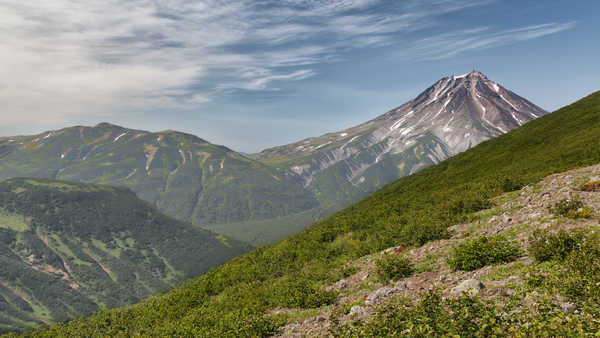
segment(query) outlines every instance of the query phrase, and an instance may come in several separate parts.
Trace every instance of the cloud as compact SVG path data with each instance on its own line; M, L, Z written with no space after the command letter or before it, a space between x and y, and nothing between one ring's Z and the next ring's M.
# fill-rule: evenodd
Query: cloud
M218 88L222 90L233 89L258 90L263 90L267 89L269 84L274 81L279 81L283 80L294 81L306 79L315 75L316 75L316 71L304 69L305 70L300 70L287 74L282 74L276 75L266 71L260 74L245 74L241 77L247 77L252 79L249 81L241 81L237 83L230 83L218 86ZM270 90L278 90L278 88L273 88Z
M3 104L3 122L8 124L34 120L40 123L66 121L75 116L99 116L148 110L190 108L239 90L252 91L273 91L278 89L278 83L304 80L318 75L317 65L338 61L355 49L394 45L401 35L438 25L436 18L440 15L487 4L492 0L414 0L400 1L370 0L108 0L49 0L43 1L1 0L0 5L0 100ZM471 39L481 48L523 39L530 39L569 28L561 25L542 25L500 33L487 31L453 33L445 39L438 37L422 40L411 50L430 58L450 57L454 48L464 51L475 48L464 41ZM440 45L443 52L431 52Z
M515 29L505 30L497 32L492 31L489 27L484 27L465 30L460 30L422 39L415 42L411 47L404 49L401 53L406 59L429 60L437 60L449 58L469 51L487 49L529 40L561 32L573 28L576 22L569 22L567 23L552 23L527 26Z

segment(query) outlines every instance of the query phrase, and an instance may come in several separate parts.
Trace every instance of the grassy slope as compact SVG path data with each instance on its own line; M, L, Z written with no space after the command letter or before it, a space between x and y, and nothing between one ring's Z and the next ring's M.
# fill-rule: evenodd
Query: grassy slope
M38 327L42 323L65 320L104 309L135 303L157 292L164 292L184 280L199 275L208 269L248 250L248 246L204 230L195 229L189 224L164 216L148 203L138 199L133 192L125 188L47 180L18 178L0 182L0 331Z
M151 299L132 307L102 312L91 317L37 332L37 336L71 335L75 336L114 335L118 334L234 336L247 335L261 335L273 333L282 322L278 316L265 317L264 312L277 306L303 308L317 307L332 302L335 298L320 289L321 284L342 278L341 268L345 262L399 244L418 244L445 236L445 227L463 220L467 214L489 207L489 198L524 184L534 182L550 174L571 168L600 162L600 91L554 113L531 122L513 132L484 143L442 163L388 185L376 193L354 205L286 240L239 257L162 296Z

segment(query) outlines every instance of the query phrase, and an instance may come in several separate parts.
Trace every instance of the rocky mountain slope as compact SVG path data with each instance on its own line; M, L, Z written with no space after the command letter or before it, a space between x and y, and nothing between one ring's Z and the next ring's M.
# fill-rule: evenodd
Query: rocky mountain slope
M380 252L346 263L345 268L354 273L323 288L338 292L338 299L334 305L309 314L305 310L280 308L270 311L271 315L284 314L291 319L277 337L327 336L333 332L342 335L370 336L374 333L398 335L404 329L404 335L416 332L418 328L389 327L390 321L385 319L399 314L395 304L403 302L409 311L426 297L436 294L451 302L463 296L478 296L483 303L497 308L498 321L507 323L516 319L514 313L541 312L558 317L569 316L592 319L597 313L586 309L589 300L570 294L567 275L547 276L553 269L566 267L559 259L550 263L541 259L536 236L545 236L551 246L544 250L570 250L555 246L587 237L587 241L597 241L593 234L599 232L600 202L600 164L550 176L537 183L492 199L494 206L471 215L467 221L450 227L451 237L431 242L417 248L392 247ZM471 270L453 268L449 258L453 257L455 248L486 238L496 238L500 236L506 238L518 248L517 253L506 262L485 265ZM393 256L404 256L413 268L409 275L392 280L381 275L377 264ZM580 214L571 216L556 214L553 208L565 201L580 201ZM546 278L549 285L536 285L536 277ZM596 322L595 326L583 328L582 332L592 332L600 328ZM549 287L559 281L565 283L557 290ZM600 255L591 259L600 263ZM514 333L527 328L515 328ZM511 331L507 326L504 335ZM510 307L511 315L504 307ZM480 335L486 331L481 327ZM556 240L561 236L563 243ZM585 282L576 287L584 287Z
M353 201L400 177L409 175L423 168L440 162L491 138L496 137L546 113L545 111L500 85L490 80L480 72L474 71L468 74L443 78L409 102L359 126L290 144L265 150L253 157L268 164L290 169L302 177L304 185L315 191L323 204L344 203Z
M512 192L534 184L549 175L600 163L600 91L577 102L473 148L386 186L367 198L283 241L239 256L182 286L134 306L97 314L31 334L31 336L117 336L263 336L287 333L282 329L295 322L316 316L326 308L334 309L350 295L340 292L342 281L364 271L357 263L393 246L401 252L378 265L383 273L393 279L416 277L415 284L421 279L418 272L437 271L438 263L447 262L454 272L445 283L451 290L468 278L483 281L486 290L494 290L483 278L467 271L516 262L525 255L519 243L519 234L545 225L570 224L559 217L595 220L595 194L600 182L574 182L565 193L577 186L583 200L560 201L552 206L553 221L544 213L533 216L544 197L535 195L538 188L526 189L524 196ZM597 332L600 272L599 240L594 229L588 229L581 237L571 233L556 235L543 233L528 244L527 253L537 261L528 277L514 270L519 265L497 270L498 277L490 277L510 294L513 289L518 298L499 309L486 301L468 297L454 300L432 292L412 303L408 300L397 300L368 323L336 327L334 332L342 336L455 335L471 335L574 336ZM522 215L513 214L518 225L513 227L503 214L513 210L488 211L500 215L493 220L484 213L496 206L509 207L506 201L524 210ZM427 257L429 250L436 250L435 241L457 245L447 260L442 257ZM540 305L529 311L519 285ZM528 278L522 282L515 278L516 287L499 277L505 270L508 277L521 275ZM457 289L456 293L477 288L479 283L471 281ZM359 299L357 304L345 305L344 311L363 305ZM536 299L536 295L553 294L553 299ZM581 176L592 181L597 173ZM389 288L404 288L399 284L390 284ZM463 241L468 232L473 240ZM531 203L531 213L524 209ZM453 225L467 224L465 229ZM371 291L380 288L373 283ZM416 254L405 257L403 252Z
M274 218L307 210L316 207L318 203L313 194L302 187L296 174L283 170L277 170L234 152L225 147L214 145L192 135L170 131L155 133L130 129L105 123L92 127L73 127L32 136L0 137L0 178L25 177L49 178L70 181L127 186L137 193L139 197L154 204L159 210L173 217L199 225Z
M97 185L27 178L23 179L11 179L0 183L0 333L18 329L25 329L85 315L104 309L135 303L153 294L166 291L184 280L198 275L213 267L249 250L249 246L165 216L146 202L141 200L129 189Z

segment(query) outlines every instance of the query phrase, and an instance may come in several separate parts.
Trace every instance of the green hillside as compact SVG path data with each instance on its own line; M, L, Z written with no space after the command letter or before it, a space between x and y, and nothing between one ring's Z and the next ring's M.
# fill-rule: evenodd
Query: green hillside
M293 309L308 317L313 310L336 302L336 292L323 290L322 285L333 283L356 272L345 263L396 245L418 246L448 236L447 227L466 220L473 213L492 206L491 198L537 181L550 174L600 162L600 91L558 111L533 121L514 131L482 144L464 153L388 185L369 197L344 210L277 244L261 248L236 258L161 296L154 297L134 306L102 312L93 316L33 333L32 336L129 336L133 335L174 336L261 336L275 333L288 319L285 309ZM565 321L557 320L550 322L560 327ZM461 313L459 306L454 308L458 320ZM541 318L532 317L529 323L533 325ZM421 311L427 315L426 301Z
M17 178L0 182L0 332L30 328L85 315L104 309L135 303L153 294L166 291L186 279L196 276L233 257L249 250L248 246L163 215L147 202L140 200L130 189L98 185L29 178Z
M45 178L129 187L141 198L152 203L161 211L175 218L198 225L218 224L276 218L309 210L319 206L316 197L296 182L297 178L292 172L279 170L243 156L225 147L212 144L193 135L170 131L156 133L130 129L106 123L92 127L77 126L30 136L0 137L0 178L27 177Z

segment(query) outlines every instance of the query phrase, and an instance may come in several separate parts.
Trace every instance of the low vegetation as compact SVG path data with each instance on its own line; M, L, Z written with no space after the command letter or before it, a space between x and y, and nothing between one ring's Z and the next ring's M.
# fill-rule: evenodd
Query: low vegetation
M592 182L588 182L580 186L579 190L587 192L600 192L600 181L590 181Z
M569 234L564 230L560 230L557 234L552 234L547 231L538 229L529 237L529 254L538 262L543 262L553 260L563 261L566 257L582 243L584 237L582 233Z
M408 259L402 255L403 246L392 253L386 254L376 262L377 272L380 278L385 281L392 280L397 280L408 276L413 273L414 267Z
M581 218L590 218L592 215L592 210L588 207L585 206L583 202L576 198L569 199L564 199L560 201L550 208L550 211L556 215L562 216L574 219Z
M530 240L530 251L535 257L536 261L545 263L534 266L529 274L528 283L530 287L542 287L549 291L556 291L574 301L582 301L590 312L600 315L600 288L597 287L600 283L600 237L597 232L598 229L586 229L586 233L578 232L570 234L563 231L556 234L539 233Z
M487 265L505 263L511 262L518 257L521 252L519 245L513 241L501 235L495 236L485 236L474 239L468 240L462 243L452 251L448 260L448 264L452 269L470 271L478 269Z

